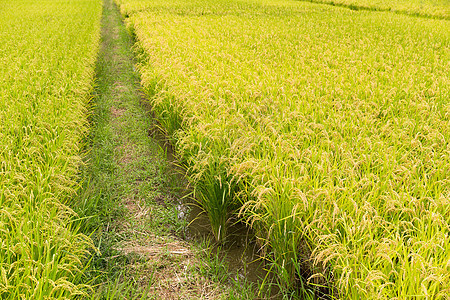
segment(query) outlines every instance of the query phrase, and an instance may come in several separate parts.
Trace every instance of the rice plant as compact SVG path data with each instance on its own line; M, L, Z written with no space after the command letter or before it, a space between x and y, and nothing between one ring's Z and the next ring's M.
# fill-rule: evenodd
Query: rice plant
M434 18L439 18L449 20L450 18L450 6L448 0L428 0L424 1L418 0L394 0L396 1L388 0L304 0L319 3L324 3L333 5L346 7L355 10L389 11L411 15Z
M66 299L88 294L89 286L79 282L88 249L94 247L88 237L78 232L72 221L76 214L70 209L70 200L77 188L77 175L80 162L80 143L87 127L87 108L94 75L94 65L98 46L101 8L101 2L97 0L52 1L48 0L27 1L17 0L5 0L0 7L2 17L0 21L0 217L0 299Z
M306 2L282 0L202 1L117 0L129 26L135 34L138 47L145 53L139 66L143 85L152 89L151 105L163 124L176 124L169 128L178 152L190 175L202 205L209 214L217 239L225 238L219 232L230 218L237 215L255 229L265 256L285 292L290 293L300 286L326 286L332 296L347 299L411 299L415 297L442 299L450 293L450 214L450 158L449 49L450 35L448 20L416 17L388 12L358 11Z

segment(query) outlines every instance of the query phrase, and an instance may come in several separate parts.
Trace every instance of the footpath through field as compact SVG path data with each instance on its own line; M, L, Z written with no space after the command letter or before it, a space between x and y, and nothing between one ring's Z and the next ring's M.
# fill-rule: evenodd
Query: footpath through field
M96 287L94 299L216 299L221 298L232 299L235 292L225 283L226 271L217 260L215 267L212 253L201 249L177 237L187 224L183 219L178 218L176 191L181 184L158 141L149 136L150 129L155 126L140 92L139 76L134 70L134 62L132 50L133 41L123 24L120 14L112 0L105 0L102 25L102 42L97 65L97 86L92 119L92 131L89 138L90 152L85 173L88 182L80 201L84 206L80 215L91 216L97 214L98 218L89 218L85 230L90 231L98 227L93 238L101 253L95 256L86 281L93 280Z

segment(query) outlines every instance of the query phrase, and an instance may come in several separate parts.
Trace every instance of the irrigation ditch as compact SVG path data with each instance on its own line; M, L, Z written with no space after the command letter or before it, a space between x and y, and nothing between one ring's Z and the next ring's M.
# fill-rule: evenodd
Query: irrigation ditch
M228 231L226 239L221 243L216 243L215 238L212 233L209 218L193 196L193 192L185 175L186 171L178 162L175 151L166 134L162 131L157 119L153 116L155 124L150 128L149 133L150 137L156 141L164 151L166 159L177 181L180 182L181 189L175 202L178 218L186 221L186 225L181 234L185 240L195 243L200 243L205 241L211 245L215 255L227 265L228 273L237 280L245 280L250 282L256 284L268 275L264 268L264 262L258 255L258 247L251 229L241 222L232 223ZM147 106L149 113L151 108Z

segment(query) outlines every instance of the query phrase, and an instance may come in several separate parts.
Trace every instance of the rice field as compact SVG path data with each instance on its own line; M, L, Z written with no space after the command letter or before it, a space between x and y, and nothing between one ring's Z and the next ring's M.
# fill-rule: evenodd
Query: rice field
M80 282L88 249L94 247L88 237L78 232L73 225L74 213L70 208L70 200L78 186L78 167L81 163L80 154L81 141L87 129L87 110L94 77L94 66L98 49L101 9L101 0L65 0L61 1L43 0L30 1L20 0L3 0L0 6L0 113L0 299L67 299L89 294L89 286Z
M334 5L347 7L356 10L365 9L379 11L390 11L398 13L401 13L418 16L434 18L450 19L450 2L446 0L394 0L396 1L389 0L303 0L305 1L309 1L317 3L324 3Z
M216 240L226 239L227 224L240 219L254 229L269 270L278 275L278 283L286 294L297 291L312 298L315 287L326 286L331 297L347 299L445 299L450 292L450 51L450 27L447 20L376 11L358 10L307 2L282 0L205 1L117 0L130 30L135 34L141 59L139 69L153 108L166 132L172 136L177 152L191 179L197 198L208 213ZM437 15L448 16L449 2L425 1L424 7L433 7ZM408 9L420 11L419 1L407 1ZM384 3L360 0L357 4ZM406 1L391 1L400 7Z

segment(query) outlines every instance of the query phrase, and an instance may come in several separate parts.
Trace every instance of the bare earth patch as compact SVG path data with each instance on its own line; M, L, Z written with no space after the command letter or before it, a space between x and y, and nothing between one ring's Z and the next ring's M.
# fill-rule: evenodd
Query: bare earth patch
M120 109L113 107L111 107L111 115L116 118L119 117L123 116L123 115L126 110L127 109Z

